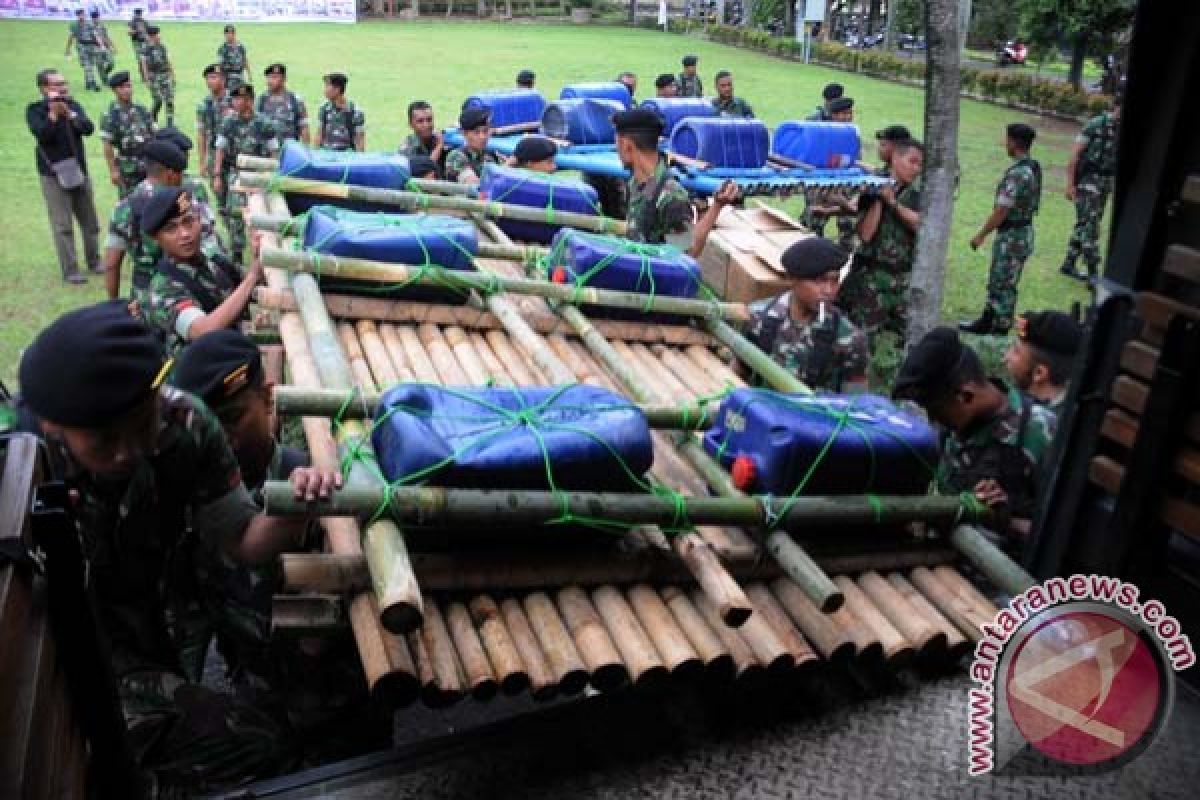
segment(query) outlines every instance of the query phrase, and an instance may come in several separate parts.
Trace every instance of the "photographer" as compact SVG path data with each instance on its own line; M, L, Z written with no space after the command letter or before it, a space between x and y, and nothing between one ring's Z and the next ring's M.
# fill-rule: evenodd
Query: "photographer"
M74 238L74 222L78 223L82 236L88 269L96 274L102 271L98 244L99 226L95 209L92 185L88 175L83 137L93 134L94 125L78 102L71 98L67 81L56 69L44 69L37 74L37 85L43 98L28 105L26 112L27 125L36 142L36 163L63 281L73 284L85 284L86 278L79 269Z

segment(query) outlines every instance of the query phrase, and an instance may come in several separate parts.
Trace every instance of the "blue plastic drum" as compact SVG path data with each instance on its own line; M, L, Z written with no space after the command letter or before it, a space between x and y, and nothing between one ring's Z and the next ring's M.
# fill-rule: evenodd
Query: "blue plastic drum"
M548 244L562 226L555 219L555 212L568 212L591 215L599 215L599 204L596 190L579 180L558 175L550 175L523 169L490 164L485 166L479 187L480 197L497 202L545 210L545 222L534 222L499 218L497 223L509 236L520 241Z
M853 166L861 157L861 145L858 128L852 123L812 121L791 121L780 124L775 132L772 152L813 167L838 169Z
M705 162L714 167L743 169L763 167L769 154L769 132L763 121L752 119L711 118L685 118L677 124L670 138L670 149L675 153Z
M610 144L615 143L615 133L611 119L614 114L625 109L618 101L608 99L578 98L557 101L548 105L542 116L542 130L545 135L557 139L565 140L577 145Z
M560 93L560 99L567 99L588 98L613 100L621 103L623 108L629 108L632 104L632 98L626 86L619 82L595 82L589 83L572 84L563 87Z
M546 104L544 98L537 91L529 89L510 89L508 90L490 90L471 95L463 104L463 109L476 108L484 108L490 112L492 127L501 128L516 125L540 122Z
M654 98L645 100L641 103L642 107L655 110L662 116L665 122L664 135L669 137L677 124L685 118L707 118L716 117L717 113L709 100L702 98L689 98L675 97L673 98Z

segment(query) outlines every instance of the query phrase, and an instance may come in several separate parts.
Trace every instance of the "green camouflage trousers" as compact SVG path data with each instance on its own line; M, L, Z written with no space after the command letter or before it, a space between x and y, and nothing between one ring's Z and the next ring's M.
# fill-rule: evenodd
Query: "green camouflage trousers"
M112 54L105 47L95 46L92 51L92 58L93 64L98 71L101 85L107 85L110 74L114 66L114 60Z
M1025 262L1032 255L1034 246L1034 230L1032 225L1007 230L997 231L993 242L991 266L989 270L985 311L991 311L997 331L1006 331L1011 327L1017 300L1018 285Z
M1094 274L1098 271L1100 262L1099 229L1108 195L1108 191L1093 183L1081 183L1077 186L1075 203L1076 219L1068 245L1066 260L1072 267L1081 255L1089 273Z
M118 190L119 199L124 199L146 177L144 161L137 157L129 157L117 156L116 163L121 180Z
M911 269L911 265L892 265L855 255L849 272L839 291L837 304L867 335L873 352L877 335L885 331L893 333L898 337L897 346L902 350L905 344L905 334L907 323L907 303Z
M98 85L96 78L95 62L97 47L80 43L76 43L76 53L79 64L84 73L86 87L90 89Z
M855 249L856 225L856 218L851 215L833 215L837 229L837 242L848 254ZM819 237L826 238L825 232L830 215L820 214L806 208L801 220L803 225L811 230Z
M166 126L171 128L174 124L174 98L175 86L170 73L150 73L149 87L154 100L151 112L154 119L157 124L159 111L165 107L166 111Z

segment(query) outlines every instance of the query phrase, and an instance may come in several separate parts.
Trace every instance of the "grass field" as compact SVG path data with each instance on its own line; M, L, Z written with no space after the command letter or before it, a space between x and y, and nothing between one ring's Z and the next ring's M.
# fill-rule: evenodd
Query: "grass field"
M738 90L770 125L809 114L825 82L839 80L856 99L857 121L866 135L891 122L922 130L923 93L918 89L814 66L806 66L695 39L641 30L549 24L433 23L371 23L354 26L293 24L238 26L257 76L270 61L288 64L291 88L305 98L313 115L321 98L321 74L337 70L349 74L348 96L366 110L368 149L393 149L407 131L404 116L408 101L422 97L434 105L440 125L451 123L463 98L473 90L509 86L518 68L535 68L542 92L555 95L565 82L608 79L624 68L639 73L643 96L650 94L655 74L677 70L682 53L698 53L707 87L716 69L732 69ZM33 145L22 116L25 104L37 98L33 77L40 67L61 66L92 118L98 122L112 93L85 93L79 66L62 58L66 24L0 20L0 73L8 76L0 88L0 107L9 109L0 125L0 242L0 379L11 383L21 351L34 333L64 310L103 298L102 282L94 277L85 288L62 286L33 165ZM989 211L995 185L1007 161L1002 147L1003 127L1008 122L1024 120L1042 132L1035 149L1045 168L1046 189L1037 228L1037 252L1026 268L1021 295L1021 308L1062 307L1086 296L1076 283L1057 274L1073 218L1073 208L1062 198L1064 165L1075 127L980 103L964 102L959 152L963 171L955 215L944 312L947 318L977 314L983 299L988 257L969 250L968 240ZM195 107L204 90L201 72L222 39L220 24L164 23L163 33L179 79L177 102L178 125L192 132ZM88 142L88 160L97 188L97 210L105 219L115 203L114 190L108 183L98 135ZM119 36L118 69L133 67L125 37ZM137 101L150 105L149 92L137 85ZM121 26L109 23L115 36Z

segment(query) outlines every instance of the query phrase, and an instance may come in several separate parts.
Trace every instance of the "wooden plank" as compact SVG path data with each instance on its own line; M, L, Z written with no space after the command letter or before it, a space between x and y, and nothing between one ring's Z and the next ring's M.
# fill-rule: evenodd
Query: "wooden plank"
M1165 273L1192 283L1200 284L1200 250L1179 244L1172 244L1167 249L1162 269Z
M1113 402L1136 415L1140 415L1144 411L1149 395L1149 387L1143 383L1127 376L1122 375L1117 377L1114 382L1111 393L1111 398Z
M1121 368L1144 380L1148 381L1153 378L1160 352L1158 349L1142 341L1129 340L1123 348L1120 364Z
M1180 315L1193 319L1200 319L1200 309L1154 292L1141 292L1136 295L1135 303L1137 316L1150 326L1157 329L1166 330L1171 319L1176 315Z
M1131 449L1134 445L1139 425L1136 417L1118 409L1109 409L1105 414L1101 429L1101 435L1122 446ZM1192 483L1200 485L1200 453L1195 448L1184 446L1177 454L1172 468L1175 474ZM1200 425L1194 417L1189 423L1187 433L1189 439L1194 442L1200 441Z
M1168 496L1162 499L1158 514L1160 520L1181 533L1192 538L1200 539L1200 506L1178 497ZM1111 494L1119 494L1125 471L1123 467L1113 459L1107 456L1098 456L1093 458L1089 466L1089 480Z
M1124 475L1124 468L1114 459L1108 456L1095 456L1089 466L1089 480L1111 494L1119 494Z

